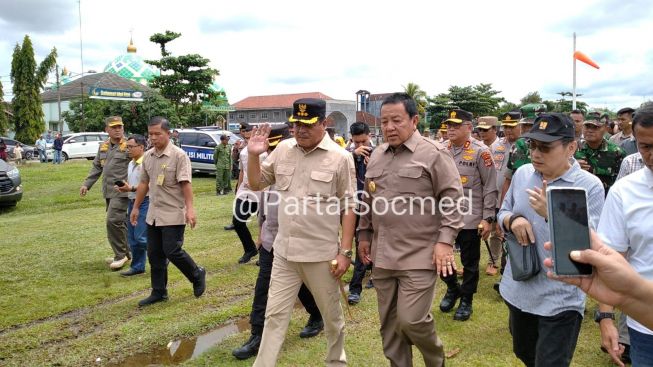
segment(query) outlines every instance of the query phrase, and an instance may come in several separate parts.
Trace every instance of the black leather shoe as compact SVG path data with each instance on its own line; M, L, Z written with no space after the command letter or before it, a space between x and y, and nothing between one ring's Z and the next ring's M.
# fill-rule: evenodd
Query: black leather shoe
M130 268L126 271L120 272L120 275L124 277L128 277L141 274L144 274L144 271L139 271L132 269L134 268Z
M458 289L448 289L439 306L439 307L442 312L450 312L453 308L454 307L457 300L460 296L460 290Z
M318 320L313 320L309 318L308 322L304 328L303 328L299 334L300 338L308 338L313 337L317 335L323 330L324 326L323 320L322 319Z
M231 225L224 226L224 230L228 231L230 230L234 230L235 228L233 224L229 224Z
M470 317L473 311L472 308L472 304L470 301L463 299L462 298L459 306L454 315L453 319L457 321L467 321Z
M359 303L360 301L360 294L356 293L350 293L348 297L348 303L351 305L355 305Z
M156 303L165 301L169 300L167 295L159 295L158 293L152 292L150 296L138 302L139 307L142 307L150 305Z
M246 342L239 348L237 348L232 351L232 355L236 358L240 360L244 360L252 357L257 355L258 351L261 341L261 336L252 334L247 342Z
M206 270L202 267L198 267L198 269L196 272L196 279L193 283L193 287L194 295L196 298L201 296L205 291L206 287Z
M250 261L251 259L252 258L258 254L258 252L257 250L253 250L255 251L248 252L243 255L238 261L239 264L244 264Z

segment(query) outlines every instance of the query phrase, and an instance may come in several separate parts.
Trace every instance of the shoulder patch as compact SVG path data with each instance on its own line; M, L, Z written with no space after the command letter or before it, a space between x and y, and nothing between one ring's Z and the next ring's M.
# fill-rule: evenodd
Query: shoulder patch
M485 167L492 167L494 164L491 155L488 151L484 151L481 155L481 158L483 159Z

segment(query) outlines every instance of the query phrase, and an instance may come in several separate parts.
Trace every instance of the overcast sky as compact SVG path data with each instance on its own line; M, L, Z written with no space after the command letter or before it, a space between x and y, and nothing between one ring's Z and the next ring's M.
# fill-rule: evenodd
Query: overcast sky
M354 100L356 91L362 89L375 93L399 91L409 82L418 83L430 96L445 92L449 86L491 83L506 99L517 103L526 93L537 90L546 99L560 98L554 93L572 90L572 32L578 32L577 47L601 65L600 71L578 63L578 93L593 107L637 107L645 100L653 99L653 2L648 0L542 1L376 1L197 1L82 0L81 9L84 69L102 71L108 62L126 51L131 29L138 53L146 59L160 57L158 46L148 41L151 34L170 30L182 33L182 37L168 45L174 55L197 53L210 59L212 66L220 71L218 81L226 90L231 104L248 96L319 91L333 98ZM39 63L52 47L57 47L59 64L74 72L81 72L78 0L0 0L0 79L4 84L5 99L10 99L9 73L13 48L28 33L32 39Z

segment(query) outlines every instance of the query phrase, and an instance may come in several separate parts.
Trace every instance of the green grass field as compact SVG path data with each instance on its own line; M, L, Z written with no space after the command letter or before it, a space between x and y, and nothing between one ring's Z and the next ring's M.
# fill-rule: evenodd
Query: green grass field
M61 366L118 365L145 366L148 358L128 359L133 355L163 348L171 341L201 335L233 320L239 320L249 315L255 279L258 269L254 264L238 265L236 261L243 251L234 231L226 232L221 228L230 222L232 196L215 197L214 176L198 176L193 182L199 226L186 232L185 249L208 270L207 293L197 300L192 296L192 287L173 265L169 272L169 301L143 309L137 308L137 301L149 294L149 264L146 275L126 279L109 270L103 259L113 254L106 240L104 203L98 185L84 198L79 197L78 190L90 166L90 161L69 161L59 166L43 165L36 162L21 167L25 195L16 208L0 210L0 366ZM447 366L519 366L520 362L511 353L511 339L507 326L507 308L491 287L496 279L483 273L471 320L463 323L452 321L452 314L442 314L436 309L445 287L440 281L433 309L439 334L448 352L459 351L447 361ZM388 366L382 351L374 290L364 290L362 302L352 309L353 319L347 319L346 353L351 366ZM297 334L308 318L303 310L296 308L278 365L283 366L321 366L325 353L325 339L323 335L308 340L300 339ZM250 332L244 331L227 338L204 353L181 363L187 366L250 366L254 360L236 361L230 351L246 340ZM599 350L598 330L589 311L583 323L573 366L610 366L609 358ZM424 365L415 349L415 366Z

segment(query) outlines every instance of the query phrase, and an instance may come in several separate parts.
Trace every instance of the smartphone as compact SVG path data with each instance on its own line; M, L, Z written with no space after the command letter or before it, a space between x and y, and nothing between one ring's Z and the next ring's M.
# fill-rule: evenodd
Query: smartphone
M123 187L125 185L124 181L118 180L114 182L115 185L119 187Z
M590 233L588 222L587 194L585 189L570 187L551 187L547 188L548 218L549 227L553 248L554 273L559 276L588 276L592 274L592 265L572 261L569 255L572 250L584 250L590 248Z

